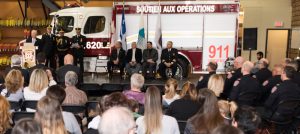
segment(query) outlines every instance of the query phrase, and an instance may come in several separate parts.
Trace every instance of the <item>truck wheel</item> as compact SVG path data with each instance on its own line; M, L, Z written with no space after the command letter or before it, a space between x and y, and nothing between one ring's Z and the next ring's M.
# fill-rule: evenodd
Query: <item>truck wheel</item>
M183 60L179 59L178 58L177 70L175 76L175 77L179 79L184 78L186 78L188 75L188 66ZM171 77L172 75L172 70L169 68L167 68L165 72L165 73L167 77Z

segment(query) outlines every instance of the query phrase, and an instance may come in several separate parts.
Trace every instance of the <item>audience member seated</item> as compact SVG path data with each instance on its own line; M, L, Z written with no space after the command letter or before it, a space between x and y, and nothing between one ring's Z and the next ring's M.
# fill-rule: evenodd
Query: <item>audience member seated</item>
M244 134L241 130L237 128L230 125L224 125L226 124L222 125L221 125L216 128L212 131L212 134Z
M142 66L143 70L143 76L146 77L147 75L147 69L149 72L149 77L150 79L154 79L155 78L154 74L156 70L156 62L158 59L158 54L157 50L152 47L152 42L148 41L147 44L147 49L144 49L143 54L143 61L144 61Z
M220 98L220 94L223 92L224 84L224 80L222 76L223 75L216 74L212 74L214 75L211 75L208 81L208 86L207 88L213 91L218 98Z
M297 61L292 61L287 64L285 65L293 67L295 70L294 75L292 79L293 82L297 83L300 88L300 73L298 69L299 66Z
M272 71L272 77L265 81L262 85L262 89L263 91L262 95L261 99L262 97L262 102L266 102L265 101L269 96L271 93L272 88L278 84L282 82L281 77L281 75L283 71L283 66L279 64L275 64L277 65L274 65L274 67Z
M37 105L37 111L36 111L34 119L40 124L43 134L67 134L67 131L65 127L61 109L59 101L51 98L47 96L44 97L40 99Z
M184 131L185 134L192 134L212 133L213 130L220 125L224 124L224 119L221 115L220 111L219 110L217 97L215 95L211 90L207 89L203 89L201 90L200 90L198 95L198 99L200 103L203 103L203 105L195 115L188 120L186 127Z
M140 104L144 104L145 99L145 95L141 90L142 86L143 88L144 82L144 77L140 74L139 74L136 73L131 76L130 81L131 89L129 90L123 91L123 93L128 99L132 99L137 100Z
M1 91L1 95L7 97L5 98L9 101L13 101L17 102L23 99L24 98L23 93L23 87L24 79L20 71L18 70L12 69L7 75L5 79L5 88Z
M267 59L263 58L261 59L260 59L258 63L259 71L253 74L253 77L257 79L261 85L264 81L265 81L271 77L272 77L272 72L268 69L269 61Z
M243 93L255 93L259 100L260 98L260 93L261 91L259 82L255 79L256 78L251 77L250 71L251 71L253 67L253 63L249 62L251 61L246 61L245 63L244 61L242 68L242 72L243 76L234 82L233 88L231 92L230 99L231 101L235 101L238 105L254 105L252 104L247 104L250 103L256 103L257 100L252 100L256 98L251 98L252 101L250 102L244 102L245 98L246 100L247 98L240 97L240 94ZM239 101L242 100L244 101Z
M64 85L65 81L65 76L68 71L72 71L76 73L78 77L78 84L81 84L83 81L83 74L81 73L84 73L80 71L80 67L73 65L74 61L73 63L73 56L71 54L67 54L64 58L64 66L60 67L57 71L56 73L57 75L57 80L58 84Z
M103 113L101 121L99 125L99 129L98 130L100 134L135 134L136 126L132 113L128 108L124 107L112 107L105 112Z
M30 77L29 73L25 68L24 70L21 66L22 60L21 61L21 56L17 55L13 55L11 58L11 67L6 68L5 71L7 75L9 71L13 69L20 70L24 78L24 87L28 85Z
M163 101L162 100L163 104L162 102L163 106L164 106L168 107L172 102L180 98L180 97L176 92L178 85L178 83L176 79L171 78L169 79L168 79L165 85L165 93L162 97Z
M292 59L290 58L284 58L281 62L280 64L284 67L288 64L292 62Z
M201 76L200 77L196 87L198 90L203 88L207 88L208 84L208 81L211 75L216 74L216 71L218 67L218 64L215 62L209 62L207 66L207 71L210 73L206 74L205 74Z
M132 48L127 51L126 58L126 65L125 69L128 74L131 75L135 73L139 73L142 69L141 68L142 54L142 50L138 48L137 49L137 45L136 42L132 42Z
M48 70L47 72L42 69L36 69L32 72L31 76L29 86L24 88L24 99L27 100L41 100L39 99L46 95L46 92L49 86L55 85L56 83L53 79L53 77L51 73L52 72Z
M39 52L41 53L38 53L36 58L37 62L38 63L34 66L28 69L30 74L34 71L32 70L39 69L50 70L53 75L55 74L53 69L48 67L44 64L46 64L46 57L44 52Z
M199 109L199 108L203 105L198 103L197 98L198 92L194 84L188 81L189 82L184 83L181 90L180 95L181 98L171 103L166 112L166 115L172 116L173 117L177 119L177 120L186 121L191 117L196 114Z
M124 67L125 62L124 62L126 54L125 50L122 47L122 43L118 41L115 45L115 50L114 48L111 52L111 55L109 61L107 63L107 68L109 75L110 78L112 78L113 69L115 66L119 67L120 71L120 77L122 77L124 72Z
M235 110L236 112L237 107L236 103L232 101L230 102L223 100L219 100L218 103L219 109L221 114L225 120L225 123L229 125L231 124L233 115L234 115Z
M0 70L0 86L3 84L4 84L5 80L3 79L5 79L5 75L4 71ZM23 76L22 75L22 77L23 77ZM0 88L0 89L1 89L2 88Z
M133 112L133 116L135 120L136 119L140 117L141 115L137 112L139 112L139 107L140 109L139 104L137 101L133 99L129 99L129 101L128 99L131 110Z
M66 96L63 102L63 104L70 105L85 105L87 101L87 97L84 91L82 91L76 88L76 85L78 81L78 77L76 73L72 71L68 71L65 76L65 83L66 89L65 87Z
M230 95L234 82L239 78L243 76L242 75L241 69L244 62L244 58L240 56L238 57L236 57L234 61L234 71L230 72L227 73L227 76L224 83L224 89L222 95L221 93L221 98L225 100L227 100Z
M283 82L273 87L270 95L266 101L265 104L265 110L263 114L263 116L268 117L268 119L271 115L271 113L275 111L278 105L281 101L293 99L299 99L300 97L300 90L297 84L292 81L291 78L293 78L294 72L295 74L295 70L294 68L290 66L286 66L284 69L282 74L281 75L281 79ZM282 110L278 109L278 110L283 113L279 113L282 115L287 115L292 114L292 108L291 111ZM280 121L284 120L285 117L280 116L280 117L275 115L271 120Z
M162 76L164 78L168 77L166 75L166 70L167 68L171 68L172 69L172 73L171 77L173 78L175 75L177 70L178 54L178 50L174 48L173 47L173 43L172 41L168 41L167 44L167 48L163 49L161 53L161 63L159 65L159 69L158 69L160 76Z
M136 121L137 126L138 126L137 130L137 134L153 133L170 134L179 134L179 128L176 119L170 116L164 115L163 116L161 101L162 103L160 92L158 88L154 86L152 86L147 89L146 93L145 106L144 104L145 110L144 116L139 117Z
M258 114L255 110L255 109L249 106L241 106L243 107L239 107L234 114L232 125L240 129L245 133L243 134L255 134L261 121L261 119Z
M100 103L102 108L102 113L103 113L110 108L115 106L126 107L129 109L130 109L129 101L128 100L125 95L119 92L114 92L107 96L103 97L103 98ZM103 115L99 115L94 118L93 119L88 125L88 129L95 129L97 130L102 117L101 116Z
M72 113L64 111L62 111L62 114L65 127L69 134L81 134L82 132L78 123L75 117ZM54 86L50 86L46 93L46 97L47 96L52 99L58 100L61 106L66 96L66 92L65 91L61 86L57 85L52 85Z
M10 125L11 115L10 111L10 107L9 103L6 99L6 98L0 95L0 107L1 105L0 111L1 115L0 113L0 133L3 134L8 134L8 130L11 126Z
M22 118L24 119L20 119L13 128L11 134L42 134L42 132L40 124L38 124L34 119L26 118Z

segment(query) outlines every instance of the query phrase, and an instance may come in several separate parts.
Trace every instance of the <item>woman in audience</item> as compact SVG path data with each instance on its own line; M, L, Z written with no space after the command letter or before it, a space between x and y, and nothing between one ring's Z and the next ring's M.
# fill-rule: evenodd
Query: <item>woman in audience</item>
M81 128L80 127L73 113L68 112L64 111L62 111L63 120L65 125L65 127L69 134L82 134ZM66 92L65 91L61 86L57 85L54 85L49 87L46 93L46 96L59 101L60 105L61 106L66 96Z
M12 130L12 133L10 134L42 134L42 131L39 124L34 120L29 118L22 118L24 119L20 119L16 124Z
M30 79L29 86L24 88L24 96L25 100L41 100L39 99L46 95L46 92L48 88L48 86L55 85L56 85L56 83L53 79L53 77L51 73L48 69L46 73L43 69L35 69L32 73Z
M208 85L208 89L212 90L219 99L221 93L223 92L224 84L224 80L222 76L223 75L215 74L213 75L209 78Z
M43 134L67 134L64 123L62 115L62 113L59 101L51 98L47 96L46 96L42 98L41 98L38 103L37 106L37 111L36 111L34 119L41 125L41 127Z
M192 134L199 133L208 134L213 132L211 131L220 125L224 124L224 119L221 115L219 110L217 102L217 98L213 92L211 90L207 89L201 89L199 92L198 99L201 104L202 101L203 105L196 114L187 121L187 123L186 127L184 131L185 134Z
M212 134L244 134L241 130L230 125L224 125L226 124L222 125L221 125L216 128L212 131Z
M235 110L236 112L237 107L236 103L232 101L230 102L223 100L219 100L218 103L219 109L221 114L225 120L225 123L230 125L232 121L232 117L233 117Z
M184 83L182 87L182 89L180 93L181 98L177 100L176 100L172 103L171 103L166 112L166 115L172 116L173 117L177 119L177 120L186 121L196 113L202 105L197 102L197 97L198 91L193 83L189 82Z
M168 79L165 85L165 94L163 96L163 104L164 106L168 106L174 101L180 98L180 97L176 92L178 85L178 83L176 79L171 78L169 79Z
M137 100L140 104L144 104L145 99L145 95L141 90L144 84L144 77L140 74L139 74L136 73L131 76L130 81L131 89L123 92L123 93L128 99L132 99Z
M24 79L22 75L21 71L13 69L7 74L7 75L5 79L5 88L1 91L1 95L6 97L8 101L13 101L17 102L24 98L23 95L23 89Z
M8 132L7 131L10 127L10 123L11 115L9 111L10 110L10 106L8 100L7 102L6 98L0 95L0 107L1 105L0 112L0 134L4 134Z
M145 103L144 108L145 106L145 111L144 116L139 117L136 121L137 126L138 126L137 130L137 134L179 134L179 128L176 119L172 117L165 115L163 115L162 111L161 96L160 92L158 88L154 86L152 86L147 89L146 94Z

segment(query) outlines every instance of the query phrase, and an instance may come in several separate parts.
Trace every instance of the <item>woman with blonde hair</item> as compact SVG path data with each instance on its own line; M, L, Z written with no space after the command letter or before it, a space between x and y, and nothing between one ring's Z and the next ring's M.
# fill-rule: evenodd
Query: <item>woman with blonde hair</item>
M184 83L182 87L182 89L180 93L181 98L177 100L176 100L172 103L171 103L166 112L166 115L172 116L178 120L186 121L187 120L194 115L198 111L202 104L199 104L197 100L198 90L197 90L195 85L192 83L188 81L189 82Z
M32 73L30 79L29 86L24 88L24 96L25 100L38 100L47 94L46 93L46 92L49 86L55 85L57 84L53 79L53 77L51 71L49 70L44 71L43 69L35 69Z
M225 123L229 125L231 124L233 115L235 114L233 113L237 110L237 106L235 102L231 101L231 102L223 100L219 100L218 102L219 110L221 114L225 120Z
M50 97L46 96L45 96L38 101L37 108L34 119L41 125L42 130L43 134L67 134L64 123L61 109L59 101L55 99L51 99Z
M6 97L8 101L15 101L17 102L23 99L23 89L24 79L22 75L21 71L13 69L7 74L7 76L5 78L5 84L4 82L5 88L1 91L1 95Z
M162 111L161 96L160 92L158 88L154 86L152 86L147 89L145 99L145 106L144 104L145 111L144 116L139 117L136 121L137 126L138 126L137 130L137 134L180 134L177 122L175 118L165 115L163 115Z
M10 106L8 100L7 102L6 98L0 95L0 107L1 105L0 112L0 134L5 134L10 127L10 123L11 115L9 111L10 110Z
M175 79L172 78L168 79L165 85L165 94L161 97L163 97L163 104L164 106L168 106L174 101L180 98L180 97L176 92L178 85L178 83L176 79Z
M208 84L208 89L212 90L218 98L219 96L220 98L220 94L223 92L224 84L224 78L221 76L223 75L216 74L212 75L209 79Z

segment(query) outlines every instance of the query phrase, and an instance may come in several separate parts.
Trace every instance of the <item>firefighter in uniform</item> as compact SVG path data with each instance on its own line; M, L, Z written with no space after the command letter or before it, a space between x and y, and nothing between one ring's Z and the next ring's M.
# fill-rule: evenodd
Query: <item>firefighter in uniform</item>
M172 70L172 76L173 78L176 73L177 67L178 54L178 50L174 48L172 48L173 43L172 41L168 41L167 44L167 49L166 47L163 51L162 49L161 60L161 62L159 66L159 72L160 76L164 77L165 79L166 77L166 73L165 73L167 68L171 68Z
M80 68L81 72L84 72L83 58L84 56L84 49L86 45L86 37L82 35L81 34L81 28L75 28L76 32L76 35L72 37L72 47L71 45L73 55L74 57L74 64L76 67L78 62L80 64Z
M229 98L232 102L233 101L237 102L238 105L248 105L253 106L253 105L258 102L256 101L261 98L260 97L261 91L259 82L254 78L252 77L250 73L254 65L250 61L246 61L245 63L244 61L242 68L242 72L243 76L235 81ZM257 100L254 98L248 99L250 98L242 98L242 96L239 96L243 93L251 93L256 93Z
M42 43L44 44L43 51L44 52L46 57L46 61L45 66L49 67L50 65L50 68L55 69L56 69L55 53L55 49L56 39L55 35L51 33L52 27L50 24L47 28L47 32L42 35Z
M263 84L263 82L270 78L271 76L272 78L272 72L268 69L269 61L267 59L263 58L261 59L260 59L258 63L256 64L258 64L258 68L259 68L258 72L254 73L253 77L257 79L260 83L261 84Z
M64 56L68 53L70 46L69 38L65 36L64 37L64 32L62 29L59 31L59 35L56 39L56 44L57 52L59 63L59 67L63 66L64 64Z

